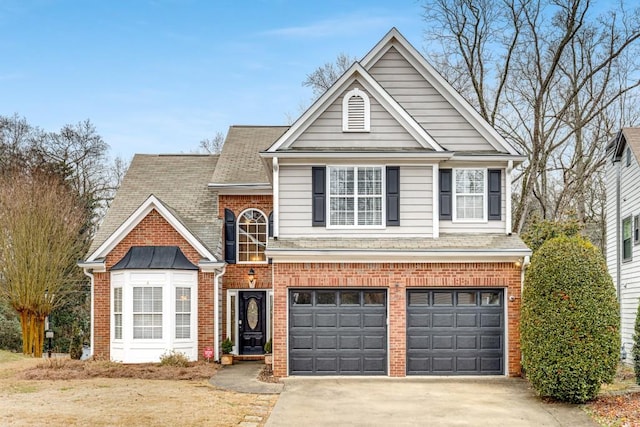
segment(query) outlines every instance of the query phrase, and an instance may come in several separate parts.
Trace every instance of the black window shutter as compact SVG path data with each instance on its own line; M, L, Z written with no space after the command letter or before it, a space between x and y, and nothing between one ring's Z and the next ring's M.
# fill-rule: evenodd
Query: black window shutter
M396 166L386 166L386 208L387 212L386 223L387 226L400 226L400 167Z
M228 209L225 209L224 220L225 248L225 262L232 264L236 264L236 224L234 212Z
M439 172L439 220L452 220L452 169L440 169Z
M325 226L326 222L325 216L326 216L326 167L312 167L312 226Z
M268 220L268 237L273 237L273 211L269 213Z
M488 220L501 220L501 169L490 169L488 172Z

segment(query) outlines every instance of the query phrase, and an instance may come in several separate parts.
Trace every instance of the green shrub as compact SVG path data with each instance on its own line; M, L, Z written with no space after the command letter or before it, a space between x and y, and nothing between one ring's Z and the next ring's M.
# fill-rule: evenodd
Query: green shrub
M640 385L640 302L639 300L638 312L637 310L635 325L634 344L632 352L633 356L634 368L636 380L636 384Z
M265 343L264 348L264 350L266 354L270 354L272 351L272 340L270 339Z
M22 333L19 318L13 309L7 304L1 301L0 302L0 349L18 352L22 352Z
M183 353L175 350L170 351L165 353L160 357L160 365L164 366L189 367L190 362L187 356Z
M579 236L569 237L564 236L548 240L533 256L531 264L526 274L523 297L521 328L521 339L525 374L539 395L575 403L588 401L596 397L602 382L612 382L618 361L620 346L618 305L612 280L608 274L602 254L589 242Z
M532 250L535 253L546 241L556 237L565 236L569 237L577 235L582 231L584 225L575 219L569 219L561 221L542 220L538 218L534 218L533 221L525 232L521 236L523 240Z
M228 337L222 342L221 346L222 352L224 354L230 354L233 349L233 343L229 337Z

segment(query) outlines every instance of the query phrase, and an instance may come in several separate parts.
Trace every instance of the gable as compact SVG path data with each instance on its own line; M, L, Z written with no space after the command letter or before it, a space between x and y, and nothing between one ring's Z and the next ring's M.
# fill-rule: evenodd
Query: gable
M348 86L342 92L307 128L293 143L289 148L294 149L382 149L396 148L401 149L424 149L415 139L381 104L375 95L363 88L362 83L356 79ZM362 91L368 96L370 104L370 130L366 132L343 132L343 98L353 89L358 89Z
M443 95L420 74L398 51L395 47L391 46L388 50L369 70L371 74L380 84L440 145L451 151L497 151L446 99Z

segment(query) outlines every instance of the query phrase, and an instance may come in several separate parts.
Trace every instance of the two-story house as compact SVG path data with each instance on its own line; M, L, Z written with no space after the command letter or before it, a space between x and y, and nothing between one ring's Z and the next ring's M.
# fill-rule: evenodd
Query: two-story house
M237 356L262 355L265 342L272 338L275 375L520 375L519 325L523 269L531 252L511 229L511 170L525 159L456 92L396 29L392 29L362 60L355 63L291 127L231 126L220 156L136 156L82 266L92 278L93 353L128 362L152 361L171 348L185 352L191 359L202 358L204 348L213 347L217 358L221 339L231 338Z
M633 363L632 350L634 342L634 328L640 297L640 230L640 160L640 128L622 128L608 145L605 170L606 216L606 254L607 266L615 284L620 306L621 322L621 356L626 363Z

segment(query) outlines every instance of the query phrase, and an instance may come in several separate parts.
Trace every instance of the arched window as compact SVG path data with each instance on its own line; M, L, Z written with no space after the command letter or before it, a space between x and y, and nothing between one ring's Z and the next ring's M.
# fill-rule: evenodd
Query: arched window
M243 212L238 219L238 226L237 230L238 236L238 262L244 262L248 263L255 262L266 262L265 249L266 249L268 233L268 225L266 216L260 211L255 209L250 209Z
M363 91L355 87L354 89L346 93L343 99L343 131L348 132L368 132L370 129L370 101L368 95Z

